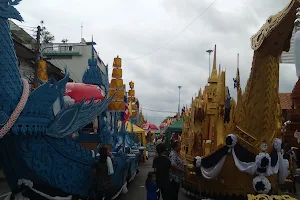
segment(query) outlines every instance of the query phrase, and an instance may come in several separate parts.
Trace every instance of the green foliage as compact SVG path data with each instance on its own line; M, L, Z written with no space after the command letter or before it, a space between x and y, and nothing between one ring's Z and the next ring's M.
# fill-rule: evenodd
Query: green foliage
M54 42L55 38L47 29L44 25L44 21L39 22L41 23L41 42L42 44L46 44Z

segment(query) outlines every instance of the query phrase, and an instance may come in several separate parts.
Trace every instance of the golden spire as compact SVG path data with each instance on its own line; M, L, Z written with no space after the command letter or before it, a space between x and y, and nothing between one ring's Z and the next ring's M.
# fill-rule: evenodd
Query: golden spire
M239 65L239 54L237 54L237 65L236 80L236 85L237 83L236 87L239 88L240 86L240 80Z
M210 83L217 83L218 81L218 74L217 69L216 65L217 67L216 60L216 46L215 44L214 53L213 64L213 68L211 74L211 75L208 81Z
M199 98L203 97L202 96L202 89L200 88L198 95ZM200 98L200 100L201 100L201 99Z

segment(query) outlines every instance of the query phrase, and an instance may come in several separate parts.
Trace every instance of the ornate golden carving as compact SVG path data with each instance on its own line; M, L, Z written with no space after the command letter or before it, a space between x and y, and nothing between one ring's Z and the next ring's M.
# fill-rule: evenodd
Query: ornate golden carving
M284 9L275 15L269 17L267 21L266 22L256 34L251 37L251 46L253 50L258 50L262 44L265 40L272 32L282 21L286 16L289 12L290 13L295 4L296 0L292 0Z
M279 57L284 50L288 50L288 45L294 25L294 21L296 18L296 7L299 6L299 0L292 0L289 5L276 15L270 17L267 22L251 39L251 45L254 51L252 67L250 76L243 94L238 82L237 87L237 102L231 99L230 122L225 125L223 121L224 117L224 107L225 73L221 72L217 73L216 64L216 53L214 57L213 71L203 92L200 90L198 96L193 99L191 107L191 113L188 117L189 125L182 129L188 139L188 150L184 158L191 164L195 155L203 157L209 156L224 145L225 136L230 133L236 134L239 138L239 142L250 151L256 154L262 151L259 146L265 142L269 147L265 152L270 152L272 148L274 138L280 136L281 120L281 109L279 103L278 91L279 83ZM232 156L228 155L220 174L216 180L207 180L201 177L199 178L199 182L190 180L193 174L193 168L189 168L189 173L186 177L187 181L192 181L188 184L200 184L201 190L211 194L229 194L244 195L254 193L252 182L253 176L239 171L236 167ZM273 175L268 178L272 185L273 191L276 192L278 187L277 179L277 175ZM237 68L237 79L239 82L239 73ZM198 114L200 109L203 114ZM231 178L233 173L235 178ZM192 143L193 136L195 138ZM207 141L211 142L209 145Z
M296 200L296 198L294 198L288 195L273 195L271 196L263 194L256 195L250 194L247 195L248 200Z

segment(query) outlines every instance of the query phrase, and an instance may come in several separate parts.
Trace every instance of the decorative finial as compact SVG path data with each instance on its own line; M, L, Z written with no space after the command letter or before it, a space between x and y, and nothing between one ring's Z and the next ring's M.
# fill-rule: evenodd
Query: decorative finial
M92 59L94 59L94 47L93 34L92 37Z
M216 66L217 68L216 57L216 44L214 48L214 52L213 65L213 69L217 69Z
M295 23L294 21L296 31L298 31L300 28L300 8L297 8L296 11L296 18Z

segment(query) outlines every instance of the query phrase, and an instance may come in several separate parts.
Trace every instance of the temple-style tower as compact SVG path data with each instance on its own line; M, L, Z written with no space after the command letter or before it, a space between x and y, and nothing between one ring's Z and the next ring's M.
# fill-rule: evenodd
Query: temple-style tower
M135 97L134 82L130 81L132 82L129 82L130 90L128 92L128 99L130 114L130 118L132 123L136 123L137 111L138 111L137 108L137 102Z
M121 57L120 59L118 55L116 58L114 58L113 66L112 77L109 90L108 97L115 95L113 101L108 105L108 109L109 111L120 112L124 112L125 108L124 96L125 94L123 83L122 75L121 62Z
M102 74L100 67L98 67L97 63L97 59L95 58L94 51L94 43L92 38L91 54L91 58L88 61L88 67L85 71L82 78L82 82L86 84L98 85L99 87L103 86L105 89L105 84L103 79Z
M208 79L208 85L205 86L204 93L204 95L203 93L205 105L204 103L204 112L206 116L203 123L202 130L202 138L204 146L204 154L209 153L211 148L213 137L213 129L215 117L217 113L217 110L218 106L216 100L217 87L219 78L218 76L216 60L216 45L215 45L213 62L213 66L211 74L209 78Z

